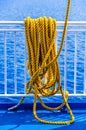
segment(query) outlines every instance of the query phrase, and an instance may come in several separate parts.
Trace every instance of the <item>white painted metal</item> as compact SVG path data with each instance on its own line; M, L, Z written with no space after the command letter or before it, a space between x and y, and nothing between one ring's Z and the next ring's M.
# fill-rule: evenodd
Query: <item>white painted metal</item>
M24 29L8 29L4 28L6 29L0 29L0 32L5 32L3 31L8 32L24 32ZM86 29L68 29L68 32L86 32ZM57 32L63 32L63 30L62 29L58 29Z
M33 96L33 94L28 94L30 95L24 94L0 94L0 97L18 97L25 96L25 97L29 96ZM72 96L77 97L86 97L86 94L70 94L67 96L74 97ZM56 94L53 96L63 96L60 94ZM41 96L40 94L39 96Z
M65 42L66 44L64 44L64 50L65 48L64 53L64 91L65 89L64 94L65 94L67 87L66 89L67 85L67 33L66 35Z
M23 32L25 30L21 29L8 29L4 28L6 29L0 29L0 32Z
M74 63L74 94L76 94L76 79L77 67L77 39L76 35L77 37L77 32L75 32L75 50Z
M68 21L68 25L82 25L82 26L86 25L86 21ZM0 24L8 24L6 25L11 24L24 24L24 22L22 21L0 21ZM64 21L57 21L57 25L60 25L58 26L62 25L61 26L64 25Z
M17 70L16 57L16 32L14 32L14 82L15 90L15 94L17 94L17 80L16 73L17 75Z
M6 32L4 32L4 90L5 96L7 93L7 52L6 39Z
M85 45L84 58L84 94L86 94L86 31L85 33Z
M27 62L26 59L27 54L26 51L27 53L26 45L25 43L24 54L24 63L25 61L24 66L25 66L24 69L24 84L26 84L26 62ZM24 93L26 93L26 85L24 87Z

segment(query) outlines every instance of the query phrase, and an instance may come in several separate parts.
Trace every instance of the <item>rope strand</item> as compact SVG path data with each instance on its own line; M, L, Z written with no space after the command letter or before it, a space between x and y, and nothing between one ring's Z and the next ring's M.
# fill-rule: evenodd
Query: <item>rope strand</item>
M39 121L43 123L52 124L69 124L74 122L74 116L70 107L68 104L67 100L68 98L68 92L66 91L64 95L64 90L62 90L61 83L60 73L60 69L58 64L58 60L57 59L60 54L61 53L64 42L65 37L67 28L69 11L70 9L70 1L72 0L68 0L68 4L67 7L65 20L63 32L62 37L62 39L59 50L58 51L56 55L56 20L51 18L41 17L37 19L32 19L29 17L24 20L25 27L26 39L28 51L28 57L29 59L27 63L27 67L30 73L31 79L27 82L26 86L27 94L32 93L34 94L34 98L33 111L34 117ZM37 97L43 107L49 110L56 110L61 109L64 105L66 106L71 117L71 119L67 121L53 121L43 120L38 117L36 113L36 103ZM60 92L62 95L63 99L63 103L58 106L54 108L48 106L43 103L42 100L39 95L40 94L43 96L51 96L59 92ZM15 106L9 109L14 109L19 106L20 103L21 105L24 100L26 98L24 97L23 96L19 103ZM57 86L56 87L56 82L59 85Z

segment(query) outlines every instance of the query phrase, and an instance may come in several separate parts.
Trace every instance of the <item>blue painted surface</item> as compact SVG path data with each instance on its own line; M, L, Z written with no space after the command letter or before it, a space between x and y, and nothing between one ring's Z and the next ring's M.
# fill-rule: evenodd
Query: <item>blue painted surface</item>
M74 103L69 103L71 109L74 110L78 110L76 111L80 110L81 113L83 110L83 113L86 112L86 103L82 102L83 103L77 103L79 102L76 103L72 102ZM33 108L33 103L24 103L22 104L18 107L14 110L32 110ZM12 103L7 102L3 103L0 103L0 110L6 110L11 107L16 105L18 103ZM55 102L57 103L44 103L48 106L54 108L60 105L62 103L60 102L61 103ZM39 102L38 104L37 102L37 110L44 110L44 109ZM67 110L65 106L60 110L63 112L65 112Z
M34 118L32 111L33 110L27 109L29 110L21 110L15 111L11 112L13 111L8 111L4 110L0 111L0 130L22 130L26 129L26 130L30 129L32 130L36 129L45 130L43 129L48 130L64 130L62 129L67 130L76 130L76 127L79 130L84 130L86 126L86 112L85 110L83 114L83 111L73 110L73 112L75 116L75 122L71 125L53 125L43 124L39 122L35 119ZM54 120L54 121L57 120L66 120L70 119L69 114L67 113L55 112L57 111L52 112L43 110L38 110L38 112L37 112L39 116L43 119Z

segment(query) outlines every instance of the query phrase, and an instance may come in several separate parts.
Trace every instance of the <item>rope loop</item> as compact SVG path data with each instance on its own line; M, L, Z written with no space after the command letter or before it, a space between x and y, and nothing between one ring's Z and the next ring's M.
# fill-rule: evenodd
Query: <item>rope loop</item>
M34 98L33 111L34 117L39 121L43 123L52 124L69 124L74 122L74 116L70 107L68 104L67 100L68 98L68 91L64 92L64 90L62 90L60 74L60 69L58 63L58 57L60 54L61 53L64 42L65 37L67 28L68 18L70 7L70 1L72 0L68 0L68 2L65 20L63 32L62 36L62 40L58 51L56 54L56 20L51 18L42 17L35 19L33 19L29 17L24 20L25 30L27 47L28 51L28 58L27 67L29 71L31 79L27 82L26 86L27 94L32 93L34 94ZM67 121L50 121L41 119L37 116L36 111L36 103L37 97L43 107L49 110L56 110L60 109L65 105L71 117L71 119ZM43 96L50 96L54 95L60 92L63 98L63 103L58 106L54 108L48 106L44 104L40 96L38 95L40 94ZM25 97L23 97L20 102L20 104L24 101Z

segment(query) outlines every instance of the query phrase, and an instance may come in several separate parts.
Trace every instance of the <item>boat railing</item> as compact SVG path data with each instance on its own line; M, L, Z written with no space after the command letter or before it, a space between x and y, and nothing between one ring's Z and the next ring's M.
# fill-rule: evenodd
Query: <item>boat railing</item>
M63 48L64 58L63 64L63 69L64 75L62 80L63 80L64 89L66 92L67 88L67 82L68 78L67 74L68 68L68 63L72 61L67 59L68 55L67 50L68 52L68 43L69 45L71 41L73 45L74 46L72 52L73 50L73 61L74 59L72 71L73 71L73 78L71 83L73 83L72 91L70 93L69 91L69 96L86 96L86 22L84 21L69 21L68 24L67 34L66 38L65 39L65 43ZM4 50L3 54L0 54L0 57L4 56L4 62L3 67L4 69L2 70L4 74L4 79L5 80L1 81L1 75L0 78L0 84L2 84L4 91L3 93L0 93L0 97L3 96L29 96L26 93L25 85L27 81L27 77L26 60L26 44L25 42L24 52L23 63L24 71L23 75L24 83L23 87L24 91L23 93L21 92L18 93L17 79L17 71L16 64L17 60L16 55L17 57L16 51L16 47L17 37L16 39L17 34L22 32L24 36L24 22L22 21L0 21L0 34L3 33L3 37L2 38L4 42ZM7 37L9 34L9 32L12 32L14 36L14 50L12 50L14 53L13 59L14 65L14 76L12 77L14 81L14 86L13 84L14 89L14 93L12 93L8 92L8 87L7 80L8 76L7 65ZM77 81L78 83L77 75L80 73L77 73L78 63L79 58L80 58L84 59L80 62L83 62L83 65L81 66L81 70L80 72L82 76L81 77L80 81L82 82L81 90L80 94L79 92L77 92L78 87L77 86ZM79 34L80 32L82 36L83 35L81 39L81 43L82 41L84 45L83 46L81 49L83 50L83 57L78 57L78 41L80 34ZM57 24L57 36L58 38L58 35L62 34L64 22L62 21L58 21ZM57 38L57 45L58 47L61 39ZM61 94L56 94L56 96L59 96ZM0 48L2 46L1 42L0 44ZM69 37L69 41L68 39L67 37ZM18 36L21 37L21 35ZM70 33L70 36L67 35L69 35ZM83 67L83 72L82 70ZM73 40L72 38L73 36ZM83 48L84 46L84 50ZM22 80L21 78L20 80ZM71 55L70 56L71 58Z

